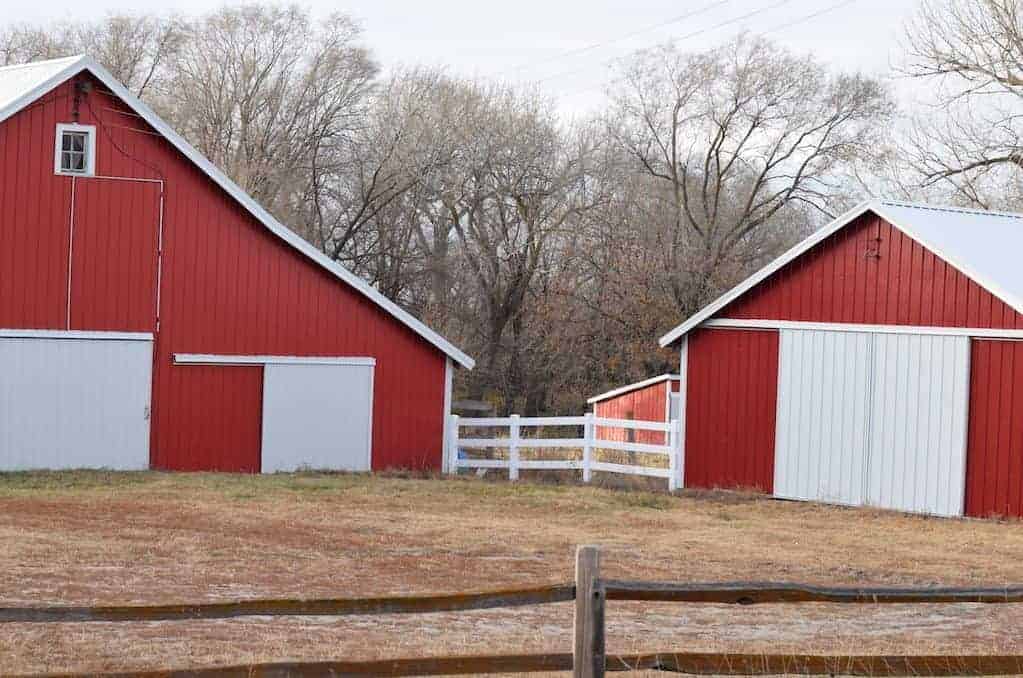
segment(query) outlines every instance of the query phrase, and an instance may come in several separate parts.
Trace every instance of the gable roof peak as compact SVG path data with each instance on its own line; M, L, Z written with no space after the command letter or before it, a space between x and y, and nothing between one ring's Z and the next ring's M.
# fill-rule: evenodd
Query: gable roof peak
M363 279L332 259L277 220L203 155L186 141L144 103L132 94L104 67L86 54L0 68L0 123L67 80L84 71L88 71L228 194L276 236L367 298L465 369L473 369L475 361L443 337L392 301Z

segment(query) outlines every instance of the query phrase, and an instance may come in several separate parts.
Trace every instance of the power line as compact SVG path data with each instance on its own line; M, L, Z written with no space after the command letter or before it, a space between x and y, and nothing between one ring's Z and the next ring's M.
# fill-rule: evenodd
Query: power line
M717 0L695 10L673 17L661 22L644 27L617 37L560 53L537 61L525 63L502 72L504 73L515 72L553 62L565 58L576 56L590 52L628 39L684 20L707 12L734 0Z
M773 27L756 34L758 36L762 36L804 23L858 1L859 0L842 0L823 9L782 24ZM569 90L561 93L577 94L597 89L603 87L604 83L587 86L581 89ZM682 36L667 42L669 44L677 40L686 39L693 36L689 35L687 36ZM719 25L707 29L708 31L721 26ZM766 9L771 9L779 5L763 8ZM607 62L609 64L617 59L613 59ZM786 3L783 2L778 5ZM612 81L617 82L620 80Z
M734 18L723 21L709 27L670 39L663 44L672 44L678 41L689 39L743 20L770 10L775 9L789 3L794 0L780 0L772 4L756 9ZM562 72L532 81L535 85L554 79L575 75L588 71L589 67ZM621 57L616 57L599 62L599 65L609 65Z

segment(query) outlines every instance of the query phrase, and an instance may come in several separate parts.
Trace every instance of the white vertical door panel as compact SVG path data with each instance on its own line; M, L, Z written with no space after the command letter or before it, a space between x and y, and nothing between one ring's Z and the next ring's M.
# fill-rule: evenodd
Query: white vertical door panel
M868 438L872 342L870 334L821 331L783 330L780 334L779 372L774 493L778 497L854 505L863 503L866 491L865 482Z
M969 360L969 339L965 337L930 335L889 334L875 336L873 401L867 503L878 507L948 516L962 515L964 502Z
M152 341L143 340L25 338L0 338L0 470L103 468L126 470L145 469L149 464L149 413L151 386Z
M361 364L267 364L264 371L263 424L261 472L293 471L305 468L314 469L365 471L371 469L371 434L374 366Z

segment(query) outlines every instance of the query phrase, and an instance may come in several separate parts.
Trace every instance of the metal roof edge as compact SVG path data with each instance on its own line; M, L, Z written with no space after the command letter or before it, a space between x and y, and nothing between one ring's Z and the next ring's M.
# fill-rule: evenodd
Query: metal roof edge
M662 381L679 380L681 379L680 375L668 373L660 375L614 389L588 399L586 404L592 404L620 395L649 386Z
M766 266L762 268L703 308L660 338L658 343L662 347L666 347L677 341L708 318L787 264L830 236L867 211L877 211L879 203L873 200L868 200L860 203L845 212L795 245Z

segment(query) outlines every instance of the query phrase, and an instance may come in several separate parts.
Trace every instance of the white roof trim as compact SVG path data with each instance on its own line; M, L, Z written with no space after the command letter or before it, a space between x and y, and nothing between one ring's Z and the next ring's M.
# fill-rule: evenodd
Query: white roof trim
M126 341L142 341L153 342L153 337L152 333L135 332L58 330L26 329L10 329L2 328L0 332L0 338L59 340L103 340Z
M375 358L369 357L300 356L245 355L207 354L191 354L175 353L173 363L183 365L255 365L278 364L301 365L345 365L374 366L376 362Z
M636 390L664 381L676 380L680 380L680 376L675 374L663 374L608 391L599 395L592 397L587 400L587 404L593 404L605 400Z
M954 211L983 215L1018 216L1006 213L984 212L906 203L875 201L867 201L857 205L799 243L772 262L730 290L660 338L659 343L662 348L672 344L713 316L719 311L786 265L866 212L873 212L897 229L929 250L1017 311L1023 314L1023 301L980 273L962 264L954 254L936 247L903 219L895 219L885 206Z
M393 302L365 281L325 255L319 250L279 222L199 152L189 144L142 102L125 89L107 70L91 58L85 55L48 62L59 68L56 73L0 109L0 123L61 83L87 69L215 182L277 236L368 298L466 369L473 369L475 361L440 335ZM34 62L35 67L45 62Z

